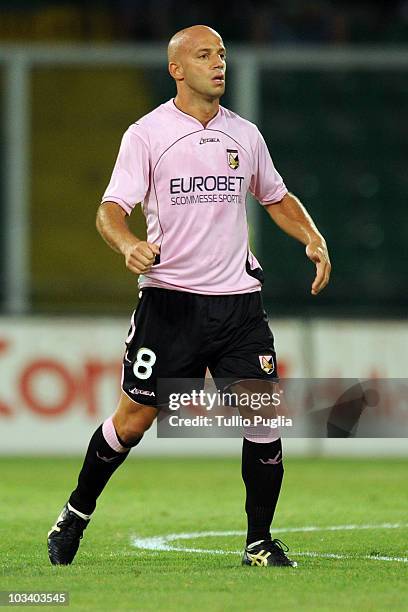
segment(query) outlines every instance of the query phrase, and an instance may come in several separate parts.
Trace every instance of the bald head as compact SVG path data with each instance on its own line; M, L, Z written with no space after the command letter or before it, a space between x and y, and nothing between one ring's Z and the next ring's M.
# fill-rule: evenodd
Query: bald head
M200 39L211 34L222 42L221 36L213 29L204 25L195 25L178 31L171 39L168 46L168 62L178 62L182 58L184 53L188 52Z
M226 54L222 39L216 31L206 25L196 25L179 31L171 38L168 48L168 69L171 76L176 82L178 101L183 97L183 104L187 107L191 100L202 99L211 102L218 99L224 94L225 86Z

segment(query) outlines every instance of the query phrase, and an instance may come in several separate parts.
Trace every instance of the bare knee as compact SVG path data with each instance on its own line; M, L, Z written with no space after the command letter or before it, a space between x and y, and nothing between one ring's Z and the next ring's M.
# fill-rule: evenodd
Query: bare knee
M157 409L151 406L146 406L135 402L131 400L122 392L118 406L113 416L113 424L118 435L126 446L132 446L142 438L144 434L151 426L158 413Z

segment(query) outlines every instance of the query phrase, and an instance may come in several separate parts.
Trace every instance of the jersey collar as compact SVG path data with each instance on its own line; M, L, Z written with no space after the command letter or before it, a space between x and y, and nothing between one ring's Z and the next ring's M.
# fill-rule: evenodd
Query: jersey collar
M199 120L185 112L179 109L176 105L173 98L167 102L167 107L177 114L185 120L190 121L196 125L201 127L201 129L207 129L213 126L213 123L218 121L221 116L222 108L220 104L217 114L210 120L205 128Z

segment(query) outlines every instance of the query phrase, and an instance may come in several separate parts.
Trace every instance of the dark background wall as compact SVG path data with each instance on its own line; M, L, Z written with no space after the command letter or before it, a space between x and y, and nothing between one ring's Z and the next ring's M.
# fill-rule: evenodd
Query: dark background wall
M280 72L265 70L262 80L262 113L261 126L275 161L289 188L302 199L326 237L333 261L332 283L318 299L319 312L387 316L405 313L408 305L408 211L407 207L408 177L406 166L408 155L408 70L341 70L334 71ZM313 313L317 302L308 292L312 271L302 249L294 245L293 240L272 229L262 214L262 255L265 266L274 273L268 273L265 289L266 297L281 311Z

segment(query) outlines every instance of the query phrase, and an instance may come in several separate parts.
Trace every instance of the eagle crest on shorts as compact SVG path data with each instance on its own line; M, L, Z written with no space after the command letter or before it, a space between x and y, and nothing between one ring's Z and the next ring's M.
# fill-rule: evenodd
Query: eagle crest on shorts
M262 355L258 357L260 358L259 359L262 370L269 374L273 373L273 372L275 368L274 364L273 357L272 355Z
M239 166L239 161L238 150L227 149L227 158L228 164L231 169L236 170Z

